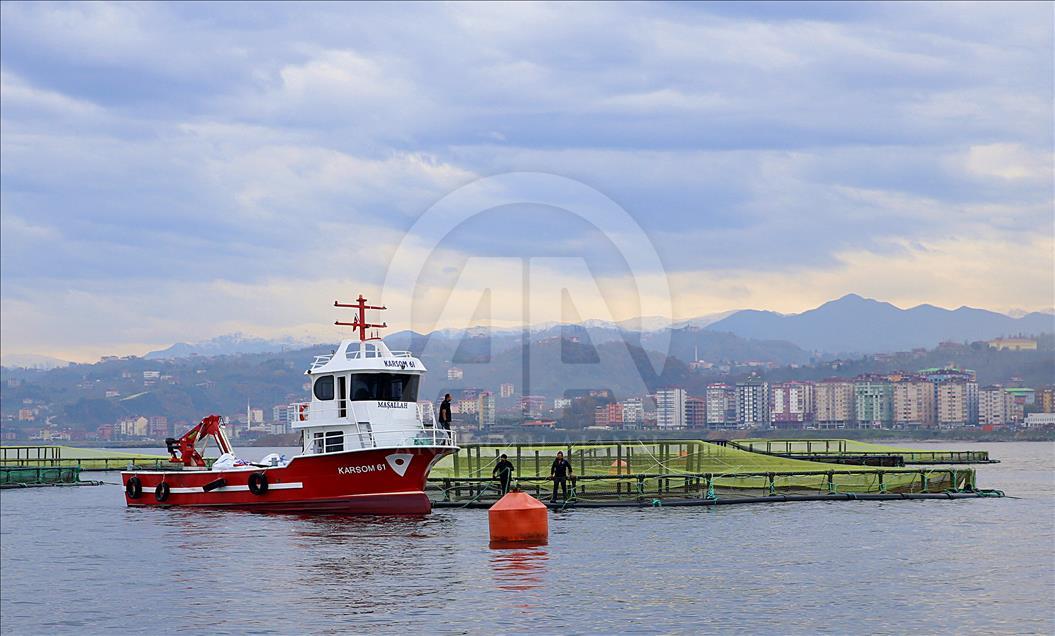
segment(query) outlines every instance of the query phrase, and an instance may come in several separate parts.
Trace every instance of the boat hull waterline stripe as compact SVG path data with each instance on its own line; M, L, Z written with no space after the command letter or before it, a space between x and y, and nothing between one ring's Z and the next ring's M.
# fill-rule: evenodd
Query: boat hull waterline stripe
M225 486L208 491L204 491L202 486L194 487L173 487L169 489L172 494L202 494L206 492L218 493L244 491L249 491L249 485L234 485L232 486ZM298 489L304 488L302 482L292 482L288 483L283 483L271 484L268 486L269 490Z

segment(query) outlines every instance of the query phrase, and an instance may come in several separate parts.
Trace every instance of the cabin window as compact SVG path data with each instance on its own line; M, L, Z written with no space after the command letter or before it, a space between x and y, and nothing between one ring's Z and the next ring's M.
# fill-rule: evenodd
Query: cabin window
M417 401L420 376L415 374L372 373L351 375L351 382L350 399L354 401L368 401L375 400L413 402Z
M326 400L334 400L334 377L331 375L327 375L317 378L314 384L313 393L316 399L325 401Z
M313 453L330 453L344 451L343 440L344 435L343 431L329 431L325 432L318 432L314 433L313 442Z

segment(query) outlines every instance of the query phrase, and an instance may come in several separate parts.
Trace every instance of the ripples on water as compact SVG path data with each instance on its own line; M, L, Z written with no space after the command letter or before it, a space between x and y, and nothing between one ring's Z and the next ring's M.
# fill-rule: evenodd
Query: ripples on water
M236 512L125 509L119 486L4 491L0 499L0 630L5 634L78 633L358 633L639 632L804 634L809 633L1055 633L1055 444L1007 443L986 446L1005 463L980 467L980 485L1004 489L1022 499L944 501L795 503L704 509L584 510L553 514L549 545L497 550L488 548L486 510L442 510L424 518L267 515Z

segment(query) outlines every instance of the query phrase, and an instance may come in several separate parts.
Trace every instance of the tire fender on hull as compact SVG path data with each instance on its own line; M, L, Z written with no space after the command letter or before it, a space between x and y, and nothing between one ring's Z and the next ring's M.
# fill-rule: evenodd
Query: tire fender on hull
M131 476L126 483L125 492L129 499L138 499L142 494L142 482L137 476Z
M256 472L249 477L248 484L250 492L257 496L261 496L267 493L269 486L267 476L261 472Z

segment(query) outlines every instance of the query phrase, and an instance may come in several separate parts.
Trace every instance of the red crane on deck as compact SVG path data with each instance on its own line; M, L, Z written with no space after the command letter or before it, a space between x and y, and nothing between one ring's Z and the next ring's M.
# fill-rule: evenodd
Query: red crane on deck
M180 438L166 438L167 449L171 456L169 461L173 463L181 463L185 466L205 467L206 463L199 450L195 446L196 442L201 441L207 442L207 437L214 437L222 453L232 453L233 449L224 430L222 418L218 415L209 415L203 419ZM201 450L205 450L203 445Z

